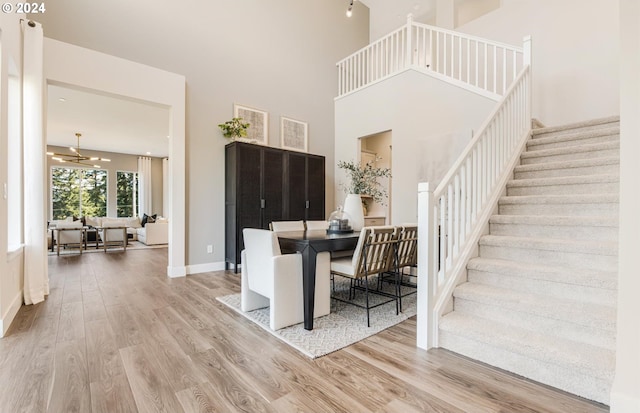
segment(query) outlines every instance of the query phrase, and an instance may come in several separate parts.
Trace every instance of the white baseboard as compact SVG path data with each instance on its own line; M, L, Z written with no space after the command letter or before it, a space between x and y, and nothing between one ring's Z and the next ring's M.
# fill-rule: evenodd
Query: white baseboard
M225 267L225 262L214 262L210 263L191 265L187 266L187 274L195 274L207 272L218 271L225 270L226 266Z
M5 314L3 314L0 320L0 337L4 337L4 336L9 328L11 323L14 319L22 305L22 290L16 296L9 307Z

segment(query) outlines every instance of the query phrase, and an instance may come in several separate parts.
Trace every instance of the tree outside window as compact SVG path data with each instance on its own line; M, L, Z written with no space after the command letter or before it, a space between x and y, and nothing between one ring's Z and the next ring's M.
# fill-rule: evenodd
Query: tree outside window
M138 179L138 174L135 172L117 171L117 192L116 196L117 200L117 217L134 217L138 208L138 199L137 195Z
M52 213L52 219L63 219L70 216L80 217L85 216L106 216L107 208L107 171L98 169L70 168L66 167L52 167L52 189L51 193Z

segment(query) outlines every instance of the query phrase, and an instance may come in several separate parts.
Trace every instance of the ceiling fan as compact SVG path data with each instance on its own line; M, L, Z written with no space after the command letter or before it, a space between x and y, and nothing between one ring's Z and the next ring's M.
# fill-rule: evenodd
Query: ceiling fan
M47 156L51 156L52 161L53 159L62 163L73 163L81 165L94 167L99 168L102 166L95 164L88 163L84 161L93 161L110 162L111 160L106 158L96 157L91 157L82 155L80 151L80 141L81 133L75 133L77 140L77 147L68 147L74 153L70 154L64 154L52 152L47 152Z

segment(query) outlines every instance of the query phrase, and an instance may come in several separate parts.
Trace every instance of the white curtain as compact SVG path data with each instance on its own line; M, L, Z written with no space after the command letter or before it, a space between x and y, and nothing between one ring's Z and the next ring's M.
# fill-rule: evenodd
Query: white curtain
M24 304L35 304L41 302L49 292L46 237L46 181L45 162L46 142L44 134L44 116L43 32L42 27L39 23L23 20L21 24L23 44L23 75L22 79L23 97L22 104L23 110L24 179Z
M163 168L163 208L162 215L167 218L171 217L170 216L170 209L169 186L169 162L168 158L163 158L162 162Z
M142 217L145 212L148 216L153 214L152 205L152 180L151 157L138 157L138 178L139 186L138 184L139 207L138 216Z

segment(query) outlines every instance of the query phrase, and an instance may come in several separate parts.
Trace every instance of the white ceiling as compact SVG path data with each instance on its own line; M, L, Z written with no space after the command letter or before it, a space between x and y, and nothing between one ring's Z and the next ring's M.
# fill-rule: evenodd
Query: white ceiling
M169 109L159 105L55 85L48 85L47 127L47 144L68 147L77 145L76 132L81 133L80 145L81 149L90 149L102 151L159 157L168 157Z

